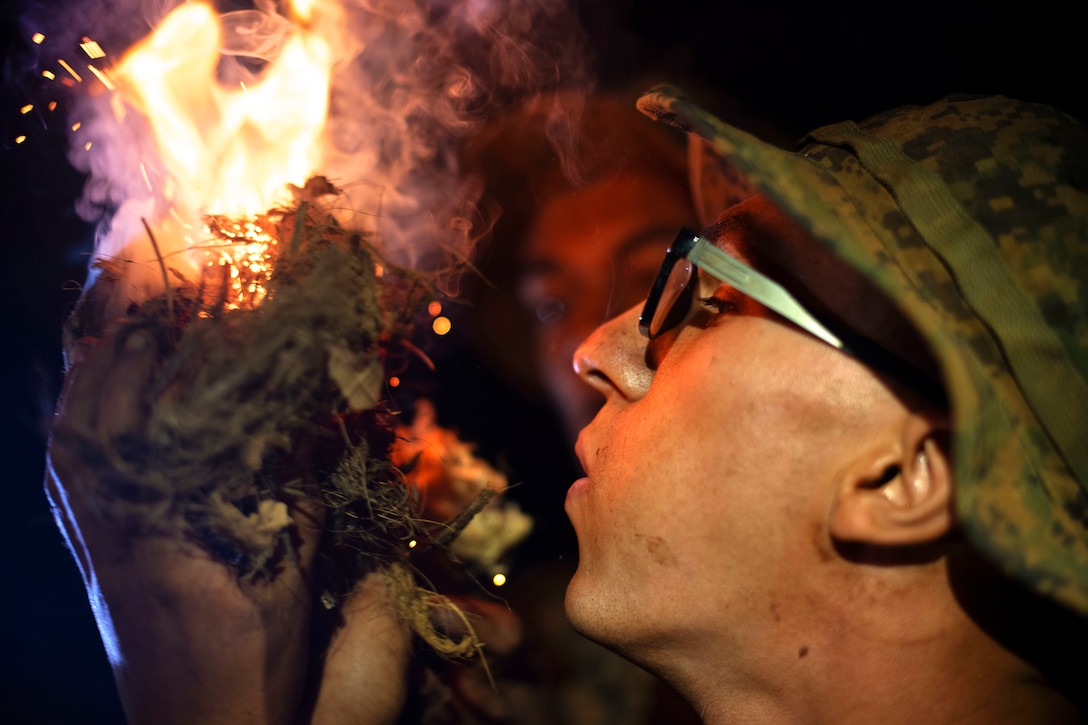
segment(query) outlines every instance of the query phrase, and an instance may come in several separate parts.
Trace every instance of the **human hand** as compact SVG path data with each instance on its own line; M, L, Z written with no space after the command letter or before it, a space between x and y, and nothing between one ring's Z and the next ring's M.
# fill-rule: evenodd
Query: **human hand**
M411 633L393 603L395 584L388 571L380 570L366 576L338 608L343 621L333 634L314 685L316 689L312 711L302 719L309 725L385 725L395 722L404 705Z
M302 500L290 506L289 553L276 570L261 578L241 580L230 566L216 558L191 535L132 531L111 506L111 487L125 486L124 465L117 460L115 443L124 436L138 436L147 417L149 385L160 362L160 349L153 333L120 325L113 325L101 339L80 341L72 351L48 449L45 487L57 522L77 560L130 723L291 723L304 689L311 601L309 577L322 525L322 507ZM164 517L179 516L166 504L155 514Z

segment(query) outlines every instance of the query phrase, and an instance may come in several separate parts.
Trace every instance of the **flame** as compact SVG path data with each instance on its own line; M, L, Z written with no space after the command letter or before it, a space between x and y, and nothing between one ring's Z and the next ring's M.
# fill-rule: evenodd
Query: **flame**
M484 224L474 205L482 188L474 175L461 173L459 147L505 105L569 81L576 87L588 78L584 66L585 39L572 7L542 0L444 0L438 4L377 0L256 0L218 5L247 7L217 14L209 0L169 0L148 4L133 0L132 8L169 10L153 31L117 61L107 54L116 37L112 29L96 41L97 28L83 36L78 54L42 73L60 90L76 90L72 117L83 125L70 141L69 159L89 177L76 207L81 218L98 223L89 285L108 260L123 262L127 299L140 300L161 293L163 264L191 281L202 281L207 263L231 265L266 253L219 237L204 224L209 214L250 222L273 208L295 205L291 190L318 176L331 180L339 194L334 208L325 209L343 228L376 235L389 261L408 266L453 268L470 259ZM100 17L94 23L119 26L126 43L130 18ZM110 4L110 11L123 11L124 2Z
M192 205L205 213L240 215L261 213L281 194L286 184L302 185L320 160L314 157L327 115L331 56L327 43L315 33L296 27L285 40L279 56L256 85L227 89L216 81L222 32L216 11L204 3L189 3L178 6L147 39L130 51L113 74L124 96L147 116L169 171L183 193L193 194Z
M270 275L275 242L255 220L285 198L290 185L302 186L317 167L328 107L332 52L316 29L319 13L332 14L332 8L311 0L291 15L308 19L305 27L287 22L275 26L285 34L277 56L265 66L255 82L227 86L218 80L224 40L221 18L209 5L199 2L181 4L170 13L148 37L132 48L108 75L116 91L111 103L119 120L133 110L145 117L154 137L156 157L141 165L145 178L168 208L153 222L162 255L200 248L203 258L189 259L194 266L228 265L239 303L256 304L263 295L262 281ZM236 219L237 224L206 223L209 217Z

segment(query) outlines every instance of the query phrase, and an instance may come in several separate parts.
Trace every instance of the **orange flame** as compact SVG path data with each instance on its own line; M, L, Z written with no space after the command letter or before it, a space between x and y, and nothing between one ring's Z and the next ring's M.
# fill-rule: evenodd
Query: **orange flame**
M162 154L181 195L191 195L192 205L205 213L239 215L259 213L267 209L288 183L302 185L319 160L314 157L327 115L331 54L325 41L310 31L295 27L284 43L278 59L266 71L259 83L250 87L224 88L216 81L221 35L219 20L213 9L202 3L189 3L178 6L160 25L151 36L130 51L114 74L123 95L148 117Z
M261 298L260 277L267 279L275 241L252 221L284 198L290 185L302 186L317 167L328 106L332 56L327 43L314 29L321 13L332 15L334 6L318 6L312 0L291 13L294 18L305 19L306 27L280 21L284 36L275 59L266 65L255 83L226 87L217 79L224 38L220 18L210 6L201 2L184 3L172 11L149 36L129 51L110 75L117 89L111 103L119 119L134 109L146 118L155 138L157 158L147 165L160 171L152 176L156 192L170 209L152 223L163 256L204 247L204 258L190 259L192 265L228 265L236 282L237 302L256 303ZM202 220L211 215L221 215L241 221L235 229L210 231Z

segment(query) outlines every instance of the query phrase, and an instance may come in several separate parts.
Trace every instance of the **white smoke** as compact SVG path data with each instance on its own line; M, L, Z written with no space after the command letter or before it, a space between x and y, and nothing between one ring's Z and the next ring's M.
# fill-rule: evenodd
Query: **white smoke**
M346 191L361 223L372 224L381 237L384 251L402 264L435 266L470 257L476 226L472 217L479 184L463 175L457 164L458 146L492 116L528 95L560 86L583 86L587 83L585 37L573 6L554 0L340 0L341 21L323 31L336 54L320 165L315 170ZM161 201L153 191L167 175L159 163L146 120L133 113L119 114L110 92L83 95L72 114L82 124L72 143L70 159L88 178L77 209L85 219L100 222L96 255L118 254L127 241L141 233L142 219L151 216ZM291 23L284 8L272 0L257 0L246 7L228 9L221 14L223 60L219 80L225 84L259 80L262 65L275 60ZM114 43L115 62L123 48L151 30L178 2L103 3L99 12L86 12L87 29Z

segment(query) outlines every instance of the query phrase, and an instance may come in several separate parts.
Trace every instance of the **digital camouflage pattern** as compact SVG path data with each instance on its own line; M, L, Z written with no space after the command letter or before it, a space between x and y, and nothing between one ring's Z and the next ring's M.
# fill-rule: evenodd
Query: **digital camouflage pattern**
M957 515L968 539L1010 576L1080 612L1088 615L1088 128L1051 107L1000 97L948 97L925 107L901 107L860 123L842 122L811 132L794 154L765 143L706 114L676 89L661 85L644 95L638 106L646 114L699 135L723 163L726 177L741 177L803 223L836 254L881 286L922 333L940 364L951 407Z

